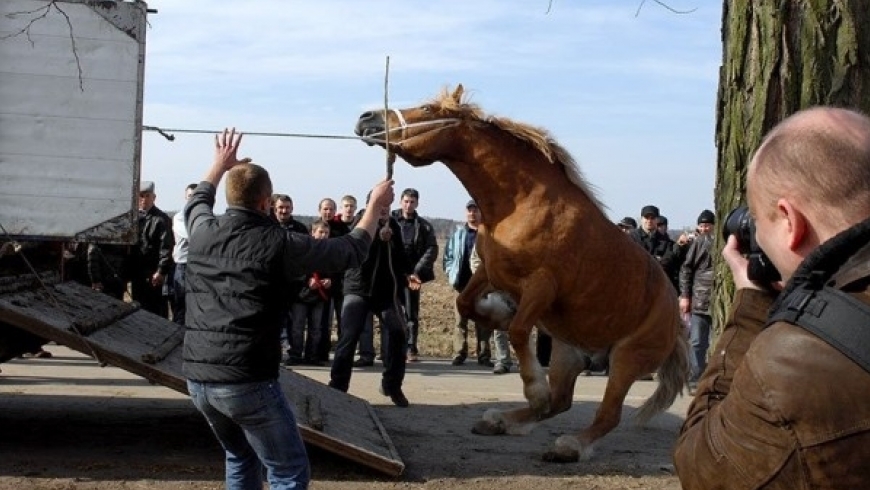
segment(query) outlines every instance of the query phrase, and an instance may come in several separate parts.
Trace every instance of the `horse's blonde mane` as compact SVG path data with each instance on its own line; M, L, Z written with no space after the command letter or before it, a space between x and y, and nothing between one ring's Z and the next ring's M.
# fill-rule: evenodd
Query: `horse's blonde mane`
M508 118L492 116L487 116L477 104L471 103L464 94L462 100L456 100L446 87L437 98L430 103L444 111L461 114L466 117L489 124L501 130L530 145L538 151L552 164L559 165L563 168L568 179L589 197L592 202L604 212L605 207L599 199L595 187L586 180L571 154L553 138L547 130L518 122Z

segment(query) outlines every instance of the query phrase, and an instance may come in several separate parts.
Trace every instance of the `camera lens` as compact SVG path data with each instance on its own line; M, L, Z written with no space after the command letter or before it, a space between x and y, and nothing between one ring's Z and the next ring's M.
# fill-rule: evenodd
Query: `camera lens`
M754 225L748 206L739 206L730 212L725 219L723 230L723 238L727 241L728 237L733 234L737 240L739 249L743 253L749 253Z

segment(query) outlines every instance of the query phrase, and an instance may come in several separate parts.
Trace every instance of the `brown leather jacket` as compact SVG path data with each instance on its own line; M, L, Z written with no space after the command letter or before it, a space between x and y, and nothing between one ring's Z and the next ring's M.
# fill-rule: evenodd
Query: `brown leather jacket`
M675 465L684 489L870 489L870 374L829 344L799 326L780 321L764 328L773 296L760 291L744 289L737 292L728 321L698 387L697 395L690 407L674 453ZM870 305L870 245L857 252L829 249L851 258L827 284L846 291Z

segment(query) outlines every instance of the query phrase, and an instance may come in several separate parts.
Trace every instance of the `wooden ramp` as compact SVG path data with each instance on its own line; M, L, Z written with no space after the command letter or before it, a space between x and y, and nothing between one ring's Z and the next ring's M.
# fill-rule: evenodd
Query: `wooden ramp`
M113 365L180 392L187 394L185 381L181 373L183 328L163 318L140 309L134 304L122 302L74 282L57 283L57 275L0 277L0 321L56 342L93 357L102 364ZM285 394L295 407L302 436L308 443L392 476L398 476L404 471L404 465L384 428L368 401L331 389L313 379L282 369L280 380Z

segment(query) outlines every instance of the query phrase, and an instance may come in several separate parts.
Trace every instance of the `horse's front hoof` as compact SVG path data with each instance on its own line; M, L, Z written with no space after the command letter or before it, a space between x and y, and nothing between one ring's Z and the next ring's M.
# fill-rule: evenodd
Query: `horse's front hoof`
M472 433L480 435L502 435L506 433L506 428L503 422L493 422L485 420L478 420L472 428Z
M504 435L507 431L507 427L500 411L494 409L490 409L485 412L481 420L477 421L472 428L472 433L482 435Z

